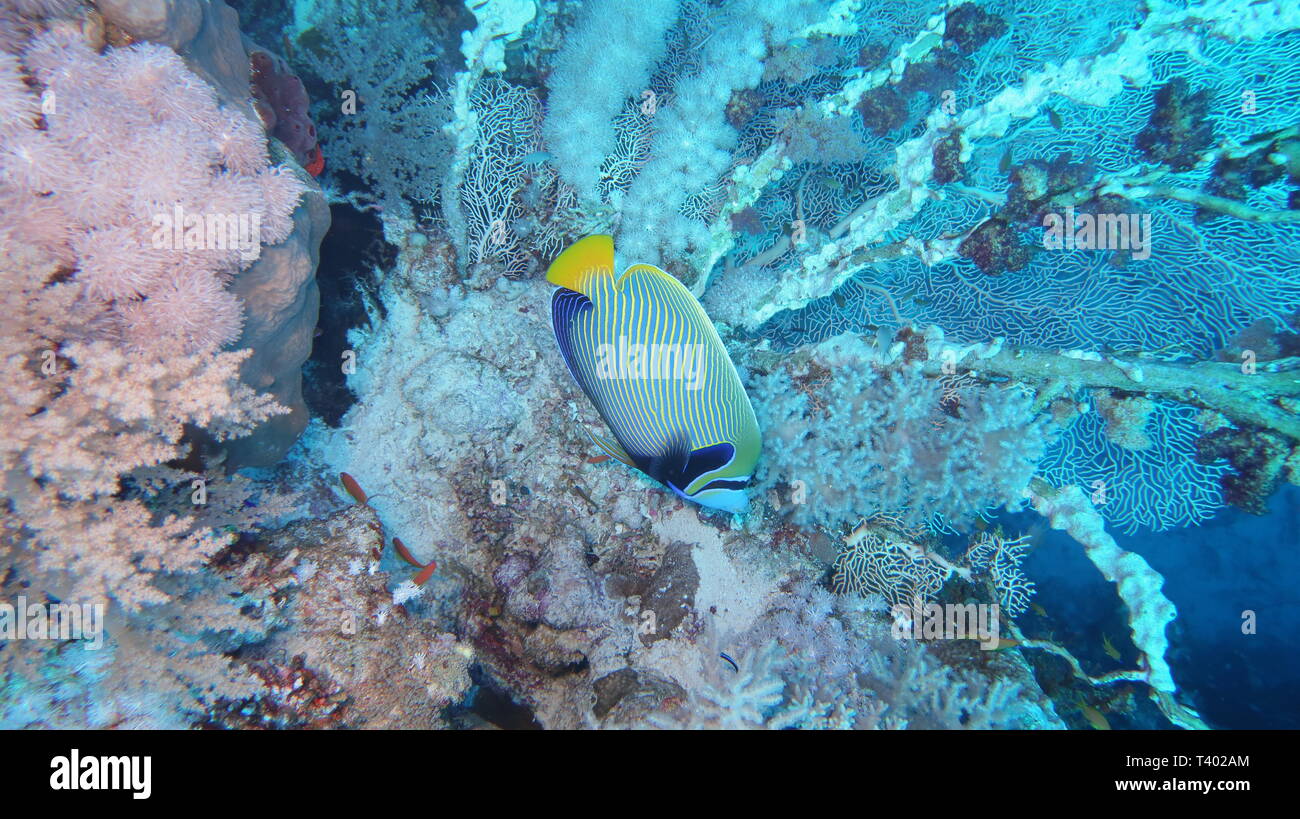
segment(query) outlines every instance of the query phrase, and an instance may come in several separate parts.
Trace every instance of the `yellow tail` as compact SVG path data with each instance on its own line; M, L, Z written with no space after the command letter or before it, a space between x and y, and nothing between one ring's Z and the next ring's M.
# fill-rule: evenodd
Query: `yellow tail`
M549 266L546 277L548 282L591 297L588 284L591 277L597 275L614 275L614 249L613 238L609 235L597 234L581 239L562 252Z

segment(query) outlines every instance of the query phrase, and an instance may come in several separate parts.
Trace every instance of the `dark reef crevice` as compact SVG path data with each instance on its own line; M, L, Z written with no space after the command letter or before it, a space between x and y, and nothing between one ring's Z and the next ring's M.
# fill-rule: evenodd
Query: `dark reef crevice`
M395 262L397 249L384 241L381 221L374 212L362 212L346 204L335 204L331 206L332 225L322 244L316 279L321 290L320 311L312 353L304 368L303 392L308 408L332 427L338 427L344 414L358 399L348 386L344 366L344 355L349 349L348 330L370 325L367 303L384 318L383 303L370 295L377 291L376 267L390 270Z

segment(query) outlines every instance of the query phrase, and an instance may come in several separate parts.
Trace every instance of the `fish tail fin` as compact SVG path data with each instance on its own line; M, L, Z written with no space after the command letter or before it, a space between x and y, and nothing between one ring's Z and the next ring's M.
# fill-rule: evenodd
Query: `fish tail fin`
M591 276L604 272L613 276L614 264L614 245L612 235L596 234L579 240L565 250L551 263L546 276L548 282L589 296L587 283Z

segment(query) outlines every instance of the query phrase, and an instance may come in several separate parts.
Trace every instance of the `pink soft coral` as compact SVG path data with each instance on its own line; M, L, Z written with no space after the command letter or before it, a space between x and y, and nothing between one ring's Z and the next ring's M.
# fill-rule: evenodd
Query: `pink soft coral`
M18 58L0 52L0 280L0 519L0 573L38 583L62 598L111 598L131 609L167 598L152 580L157 572L194 570L227 541L186 516L162 516L124 488L124 478L186 455L185 429L199 427L218 440L243 434L285 409L239 382L239 371L251 351L219 351L240 334L243 308L227 285L260 254L262 243L286 239L303 185L290 169L270 166L264 134L236 110L219 107L215 93L170 50L148 43L98 54L71 33L55 31L36 37Z
M139 44L98 55L70 32L49 32L35 39L22 56L40 95L28 88L16 60L0 56L0 183L4 200L16 200L0 232L32 239L57 258L71 259L87 297L105 303L117 327L118 339L157 356L217 349L238 337L241 325L239 301L224 290L229 278L255 261L262 242L282 242L292 230L292 214L306 186L287 168L270 166L266 141L260 127L239 111L219 106L215 93L170 50L154 44ZM42 230L29 221L39 217L31 199L52 204L39 213Z

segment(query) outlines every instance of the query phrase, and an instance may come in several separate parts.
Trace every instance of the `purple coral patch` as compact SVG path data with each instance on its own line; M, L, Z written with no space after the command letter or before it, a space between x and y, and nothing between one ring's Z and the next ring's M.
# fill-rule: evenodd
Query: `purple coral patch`
M320 170L313 170L313 166L320 167L321 154L318 146L316 129L308 114L310 102L303 83L281 58L264 49L256 48L250 50L251 74L251 89L257 110L268 132L285 144L303 166L316 175Z

